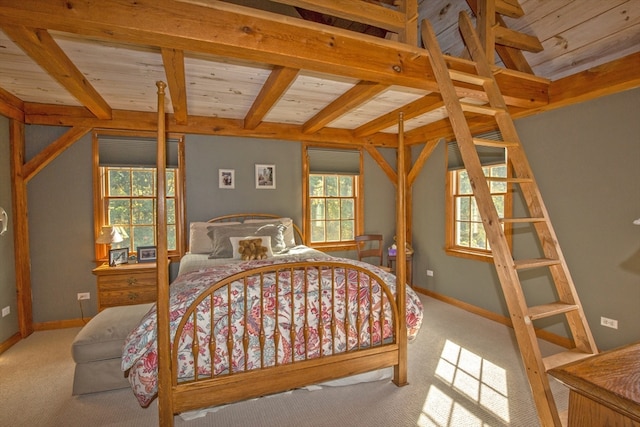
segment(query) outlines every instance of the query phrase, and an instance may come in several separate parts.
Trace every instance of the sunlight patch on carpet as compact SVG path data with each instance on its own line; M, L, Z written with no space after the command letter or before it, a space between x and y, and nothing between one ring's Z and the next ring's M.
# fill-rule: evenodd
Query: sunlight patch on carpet
M451 397L456 394L448 393L432 385L425 400L422 413L417 425L421 427L435 426L439 427L459 425L472 426L482 426L483 422L464 407L468 405L464 398L507 423L510 421L506 372L503 368L452 342L447 339L442 352L436 370L435 375L462 396L460 402Z

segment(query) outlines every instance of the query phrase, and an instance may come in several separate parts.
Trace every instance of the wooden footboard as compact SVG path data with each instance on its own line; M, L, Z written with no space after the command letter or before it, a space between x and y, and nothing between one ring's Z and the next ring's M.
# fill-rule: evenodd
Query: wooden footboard
M173 413L256 397L382 368L398 365L398 311L393 294L381 278L373 272L356 265L328 260L267 265L230 276L210 288L192 303L177 327L171 350ZM190 372L189 378L179 378L181 372Z

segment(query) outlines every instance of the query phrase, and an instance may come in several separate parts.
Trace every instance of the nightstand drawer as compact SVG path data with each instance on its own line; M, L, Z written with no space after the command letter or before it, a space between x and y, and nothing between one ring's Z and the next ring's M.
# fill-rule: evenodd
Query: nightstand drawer
M114 267L103 265L93 270L93 272L97 277L97 282L98 310L100 311L107 307L155 302L157 298L157 272L155 263L141 263L139 264L125 264Z
M117 290L100 292L100 304L102 308L125 305L138 304L152 302L156 301L156 287L133 287L130 289Z
M124 287L136 287L147 286L156 287L157 275L155 271L147 272L111 275L106 275L99 277L98 281L99 287L103 290L121 289Z

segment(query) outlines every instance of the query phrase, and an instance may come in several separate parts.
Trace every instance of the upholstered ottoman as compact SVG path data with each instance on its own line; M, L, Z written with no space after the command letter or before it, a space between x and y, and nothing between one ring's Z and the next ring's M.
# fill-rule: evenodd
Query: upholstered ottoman
M154 303L144 304L113 307L105 309L92 318L80 331L75 338L72 347L72 355L76 364L74 376L73 395L90 393L125 388L130 386L121 367L121 358L124 341L128 335L138 324Z

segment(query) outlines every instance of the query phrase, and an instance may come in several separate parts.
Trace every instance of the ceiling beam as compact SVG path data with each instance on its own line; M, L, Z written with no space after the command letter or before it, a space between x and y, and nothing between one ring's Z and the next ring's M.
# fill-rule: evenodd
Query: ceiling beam
M388 88L388 86L376 83L366 82L360 82L336 99L303 125L303 133L308 134L315 132L324 127L336 119L357 107Z
M55 141L47 146L25 164L22 168L22 176L26 182L27 182L68 148L92 130L90 127L73 127Z
M98 118L107 119L111 117L111 108L73 63L46 30L29 28L22 26L2 25L2 30L36 62Z
M39 0L0 0L0 13L4 22L13 25L26 25L122 42L218 55L292 68L309 70L383 84L404 86L430 91L438 91L426 50L400 43L360 34L350 31L218 1L204 6L175 1L140 0L126 3L115 0L87 0L80 2L54 2ZM507 104L532 107L545 105L548 82L542 80L528 81L526 74L507 74L503 72L496 76ZM457 58L447 57L453 69L466 68L468 62ZM465 88L477 96L483 91Z
M295 141L319 142L358 145L367 144L382 147L397 147L397 136L393 134L378 134L368 137L360 138L354 137L351 131L346 129L324 128L311 135L303 134L302 126L262 122L254 129L245 129L244 120L226 119L189 115L187 124L177 124L173 114L169 114L166 123L166 132L192 134L249 137ZM72 107L47 104L25 103L25 123L31 124L127 130L150 131L157 131L157 113L122 110L113 110L112 118L108 120L97 119L83 107Z
M186 82L184 56L184 51L167 48L162 48L161 51L164 68L175 118L177 123L182 124L186 124L188 115L187 104Z
M287 90L298 74L299 70L291 68L276 66L271 73L246 115L244 121L244 127L247 129L255 129L270 110L278 101Z
M0 114L11 119L24 123L24 104L22 100L0 87Z

